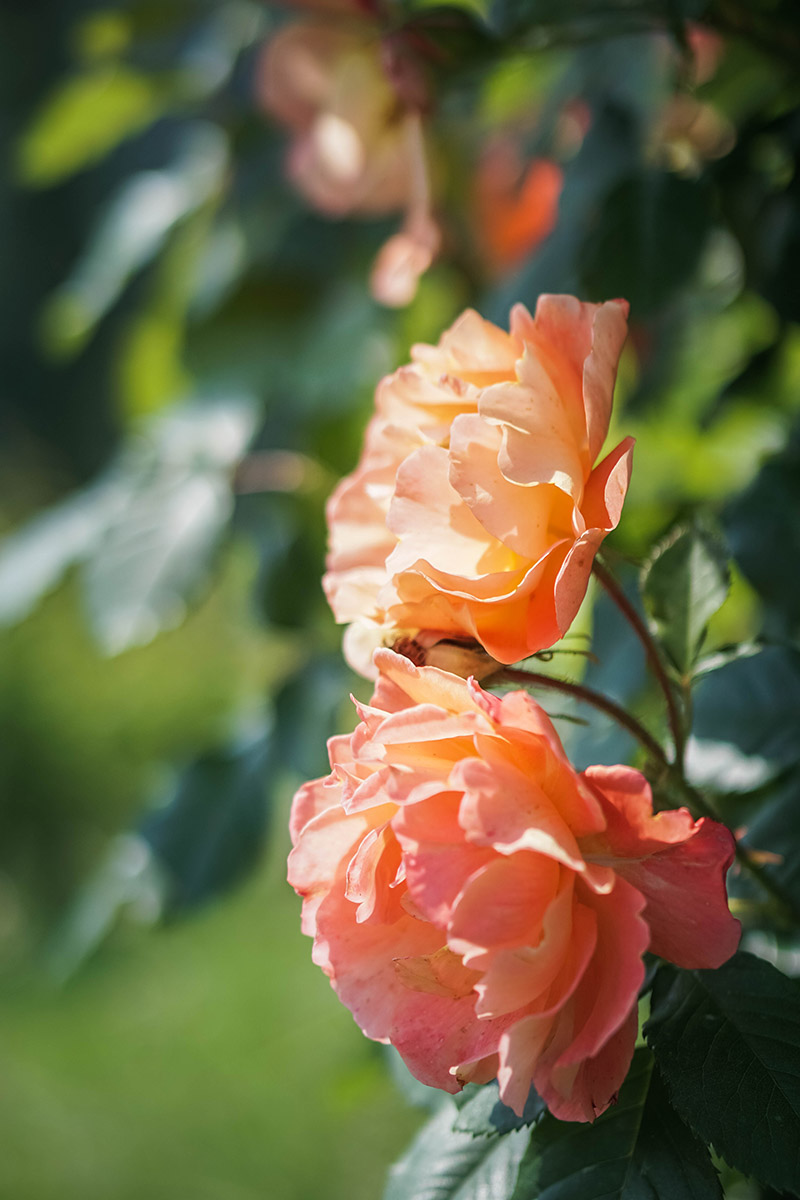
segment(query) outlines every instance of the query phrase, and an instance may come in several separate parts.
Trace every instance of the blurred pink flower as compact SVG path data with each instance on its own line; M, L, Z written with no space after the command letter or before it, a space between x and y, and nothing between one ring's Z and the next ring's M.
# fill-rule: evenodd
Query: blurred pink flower
M357 469L339 485L329 501L330 552L324 586L337 621L352 624L345 638L346 655L357 670L369 675L373 648L421 630L478 641L496 660L509 664L551 645L568 630L584 596L596 549L618 522L629 479L632 439L625 439L594 467L608 431L618 358L626 335L627 303L584 304L570 296L542 296L533 319L521 304L512 310L509 334L467 310L434 346L414 346L411 363L378 384L375 411Z
M497 1076L503 1101L521 1114L532 1082L555 1116L566 1120L591 1121L613 1101L631 1060L637 1029L637 996L644 977L642 954L648 949L685 968L717 967L736 951L740 930L728 911L724 880L735 846L729 830L710 820L695 821L685 809L653 814L650 787L638 771L618 765L575 773L545 712L523 691L495 697L471 682L431 667L419 667L387 649L375 653L380 676L370 706L358 706L361 722L353 734L331 739L332 775L301 787L293 802L289 881L304 898L303 929L314 938L313 956L368 1036L394 1045L420 1081L450 1091Z
M293 132L287 167L290 179L312 206L331 216L392 213L410 203L413 147L409 139L408 116L384 73L377 34L370 28L351 28L320 20L287 24L266 45L259 77L259 92L262 105Z

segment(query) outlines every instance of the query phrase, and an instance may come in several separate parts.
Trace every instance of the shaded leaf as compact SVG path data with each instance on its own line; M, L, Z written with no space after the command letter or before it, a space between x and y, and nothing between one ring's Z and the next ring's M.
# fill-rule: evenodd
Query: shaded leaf
M664 966L657 975L652 996L651 1016L644 1030L666 1084L672 1104L700 1137L710 1142L730 1164L778 1189L800 1190L800 985L761 960L741 952L716 971L679 971Z
M477 1138L468 1133L454 1132L452 1128L455 1108L448 1099L439 1111L422 1129L405 1155L391 1169L383 1200L497 1200L511 1193L527 1138L525 1131L519 1131L498 1139Z
M681 675L687 675L691 671L701 648L708 622L725 601L729 587L729 573L725 548L720 538L708 529L695 524L673 534L654 551L643 576L642 593L646 608L656 628L659 638L671 661Z
M511 1200L721 1200L722 1191L707 1149L681 1120L669 1104L664 1088L653 1068L653 1057L646 1049L638 1049L617 1103L592 1124L560 1122L548 1114L533 1130Z
M342 715L346 712L345 722L355 715L348 698L354 677L339 653L313 657L286 682L275 697L276 740L282 762L302 777L313 777L327 774L330 768L326 750L326 739L342 730Z
M187 909L229 889L244 878L259 861L264 848L269 810L268 786L272 775L273 743L266 733L243 746L209 753L198 759L183 772L165 805L151 814L142 825L141 834L166 873L168 882L165 898L166 915Z
M796 440L784 454L767 462L751 485L728 506L724 516L725 527L732 552L743 573L769 606L782 616L789 634L800 629L800 589L797 585L797 564L800 559L800 440Z
M490 1136L509 1133L523 1128L536 1122L545 1111L545 1104L532 1087L521 1117L499 1099L498 1086L496 1081L476 1089L459 1108L459 1114L453 1126L455 1131L469 1133L474 1136Z
M694 273L711 223L710 201L707 188L700 182L653 170L621 180L608 194L592 225L588 228L582 254L583 285L591 297L625 296L638 320L659 310L679 287L688 282Z

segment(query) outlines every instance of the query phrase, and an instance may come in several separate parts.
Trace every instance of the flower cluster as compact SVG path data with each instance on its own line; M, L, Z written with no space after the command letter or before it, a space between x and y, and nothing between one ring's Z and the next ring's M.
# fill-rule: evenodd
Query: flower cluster
M569 296L542 296L533 317L520 305L512 311L509 333L467 311L435 346L415 346L411 363L380 384L360 463L329 503L331 549L325 587L337 619L351 624L345 639L350 662L377 681L353 734L330 740L331 775L301 787L292 806L289 880L303 897L303 928L314 940L314 957L368 1036L394 1045L418 1079L449 1091L497 1077L502 1100L521 1114L532 1085L559 1119L590 1121L612 1104L632 1059L646 949L684 967L716 967L736 951L740 927L728 911L724 878L735 846L727 828L682 809L655 813L648 781L630 766L572 768L548 715L524 690L497 696L481 689L468 662L484 661L483 675L552 645L569 627L582 601L597 548L619 519L630 473L631 439L624 439L598 462L608 432L617 364L626 333L626 303L584 304ZM443 670L411 652L443 641L464 647Z

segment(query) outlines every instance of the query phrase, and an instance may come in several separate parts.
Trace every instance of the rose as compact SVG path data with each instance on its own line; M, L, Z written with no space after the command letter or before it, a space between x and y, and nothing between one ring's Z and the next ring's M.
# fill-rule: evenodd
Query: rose
M553 644L566 632L582 602L597 547L618 522L629 479L632 439L625 439L594 467L608 430L617 363L626 334L627 303L585 304L570 296L541 296L533 319L521 304L512 309L509 334L467 310L435 346L414 346L411 363L380 383L360 463L338 487L329 501L330 552L324 586L337 620L353 623L345 642L346 654L356 669L368 674L373 645L419 630L437 631L444 637L475 638L498 662L514 662Z
M482 244L487 265L497 274L521 264L556 227L559 200L563 184L563 172L555 161L539 158L525 164L512 140L497 138L487 145L478 163L473 184L473 207L477 239Z
M268 41L259 70L258 87L262 105L293 132L287 167L290 179L312 206L333 217L352 213L383 214L403 209L411 203L417 139L415 120L404 111L382 65L379 41L372 29L344 28L320 19L289 24Z
M303 927L314 939L314 957L367 1035L394 1045L420 1080L454 1093L468 1080L483 1082L497 1075L502 1100L521 1113L532 1082L557 1118L591 1120L611 1103L626 1073L636 1039L638 994L646 948L684 967L717 967L736 950L740 928L727 909L724 879L733 854L733 836L717 822L693 819L685 809L653 814L649 785L637 771L621 766L574 771L546 714L525 692L491 696L474 683L429 666L420 668L389 650L378 650L376 691L354 734L330 740L331 775L303 786L294 798L289 880L304 898Z

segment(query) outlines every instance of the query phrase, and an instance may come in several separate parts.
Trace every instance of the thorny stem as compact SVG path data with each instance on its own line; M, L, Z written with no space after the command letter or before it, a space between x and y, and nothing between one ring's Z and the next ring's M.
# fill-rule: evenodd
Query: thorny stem
M493 682L507 682L552 689L570 695L604 712L633 735L664 770L669 770L670 766L662 748L653 736L633 717L624 709L606 696L582 685L546 675L513 668L505 668L493 678Z
M674 691L663 665L659 651L646 625L610 571L595 558L593 571L601 585L626 618L641 642L651 668L664 695L668 712L668 719L674 744L676 764L682 769L685 741L683 719L676 701Z

